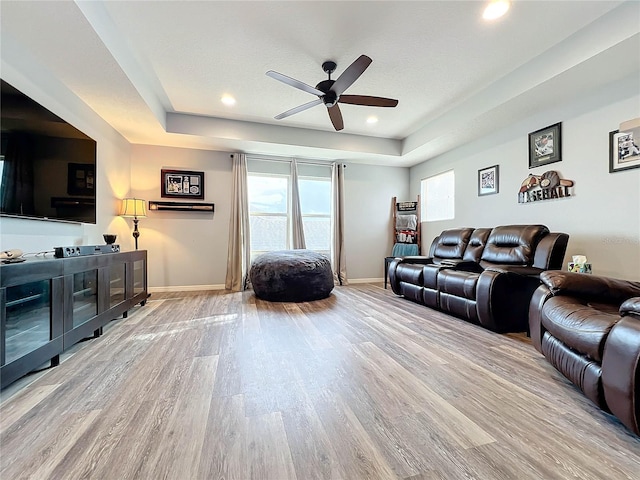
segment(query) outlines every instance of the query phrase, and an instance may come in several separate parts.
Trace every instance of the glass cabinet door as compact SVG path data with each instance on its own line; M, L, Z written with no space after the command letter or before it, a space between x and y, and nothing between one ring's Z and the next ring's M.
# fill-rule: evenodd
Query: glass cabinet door
M76 273L73 277L73 326L74 328L91 319L97 315L98 311L98 296L97 292L98 278L98 270L91 270L86 272Z
M145 281L144 277L145 273L145 260L138 260L134 262L133 266L134 272L134 296L139 294L143 292L145 287L144 283Z
M126 285L125 278L125 263L118 263L110 266L110 270L109 274L110 278L110 307L114 307L125 300L125 289Z
M48 343L52 339L51 328L51 291L50 280L44 280L6 288L6 304L5 365Z

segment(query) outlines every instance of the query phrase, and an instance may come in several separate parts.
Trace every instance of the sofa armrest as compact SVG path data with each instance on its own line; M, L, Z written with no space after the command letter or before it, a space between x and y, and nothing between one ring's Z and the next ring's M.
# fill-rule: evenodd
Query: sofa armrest
M397 264L404 263L423 265L429 265L434 264L438 266L447 267L454 267L464 262L460 259L442 259L438 257L410 256L404 256L402 257L396 257L393 261L399 260Z
M482 326L498 333L511 332L523 332L529 330L529 308L534 291L540 286L539 279L535 276L522 275L507 271L503 272L491 270L485 270L480 274L476 288L476 305L479 321Z
M406 270L417 270L411 267L413 265L429 265L433 263L433 259L429 257L419 256L406 256L404 257L395 257L390 263L387 272L389 283L393 292L398 295L402 295L400 284L400 280L398 270L402 271L406 274ZM420 279L416 279L416 284L421 284ZM420 267L420 272L423 270Z
M553 295L571 295L583 298L587 298L591 301L598 302L619 304L632 297L640 297L640 282L635 282L605 277L570 272L558 271L545 271L540 276L541 281L549 288Z
M623 424L635 433L640 435L640 388L638 384L640 380L640 317L630 316L623 318L613 326L607 338L604 349L602 365L602 381L605 399L610 410Z
M534 256L534 261L533 266L544 270L558 270L562 269L564 257L566 252L569 236L564 233L554 233L552 232L542 238L538 244Z
M630 298L623 302L623 303L620 307L620 316L626 316L631 314L640 315L640 297L633 297L635 298Z
M488 266L485 270L498 272L499 273L511 273L526 276L530 276L538 278L544 270L534 267L529 266L511 265L496 265L494 266Z
M544 303L553 295L546 285L540 285L534 292L529 305L529 331L532 344L541 354L542 352L542 339L546 330L542 323L542 311Z
M479 263L472 261L462 261L457 263L452 267L456 270L464 271L468 272L477 273L481 273L485 270Z
M396 262L396 265L401 263L422 264L420 265L430 264L434 263L434 259L432 257L418 256L403 256L401 257L397 257L391 262Z

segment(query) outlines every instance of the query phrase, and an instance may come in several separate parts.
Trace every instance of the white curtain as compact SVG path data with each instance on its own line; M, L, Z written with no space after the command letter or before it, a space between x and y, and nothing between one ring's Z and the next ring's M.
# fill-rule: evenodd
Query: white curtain
M344 244L344 165L334 162L331 166L331 251L330 259L334 276L334 282L340 285L344 285L348 284L346 266L346 258Z
M225 284L226 290L241 291L247 289L250 264L250 236L249 213L247 179L247 162L245 154L234 154L233 158L232 181L232 193L231 214L229 228L229 240L227 270Z
M291 206L290 227L292 238L292 249L306 249L305 241L301 208L300 203L298 183L298 174L297 163L295 159L293 159L290 164L291 182Z

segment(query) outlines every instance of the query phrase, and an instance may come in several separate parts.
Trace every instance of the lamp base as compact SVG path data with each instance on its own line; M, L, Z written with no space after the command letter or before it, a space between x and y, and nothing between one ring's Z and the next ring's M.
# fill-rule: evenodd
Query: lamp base
M138 250L138 239L140 235L140 233L138 229L138 224L139 220L138 219L134 217L133 223L134 221L134 226L133 235L135 243L135 250Z

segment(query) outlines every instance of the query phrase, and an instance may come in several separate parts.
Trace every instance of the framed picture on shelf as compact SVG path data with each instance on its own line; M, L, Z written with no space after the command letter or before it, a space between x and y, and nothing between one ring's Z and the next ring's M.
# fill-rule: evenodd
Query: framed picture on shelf
M640 168L640 127L619 132L621 131L616 130L609 133L609 172L612 173L636 168Z
M482 196L486 195L497 194L499 190L499 165L495 165L493 166L478 170L478 196Z
M561 122L528 134L529 148L529 168L533 168L561 161Z
M204 172L175 170L161 169L161 196L165 198L177 198L204 199Z

